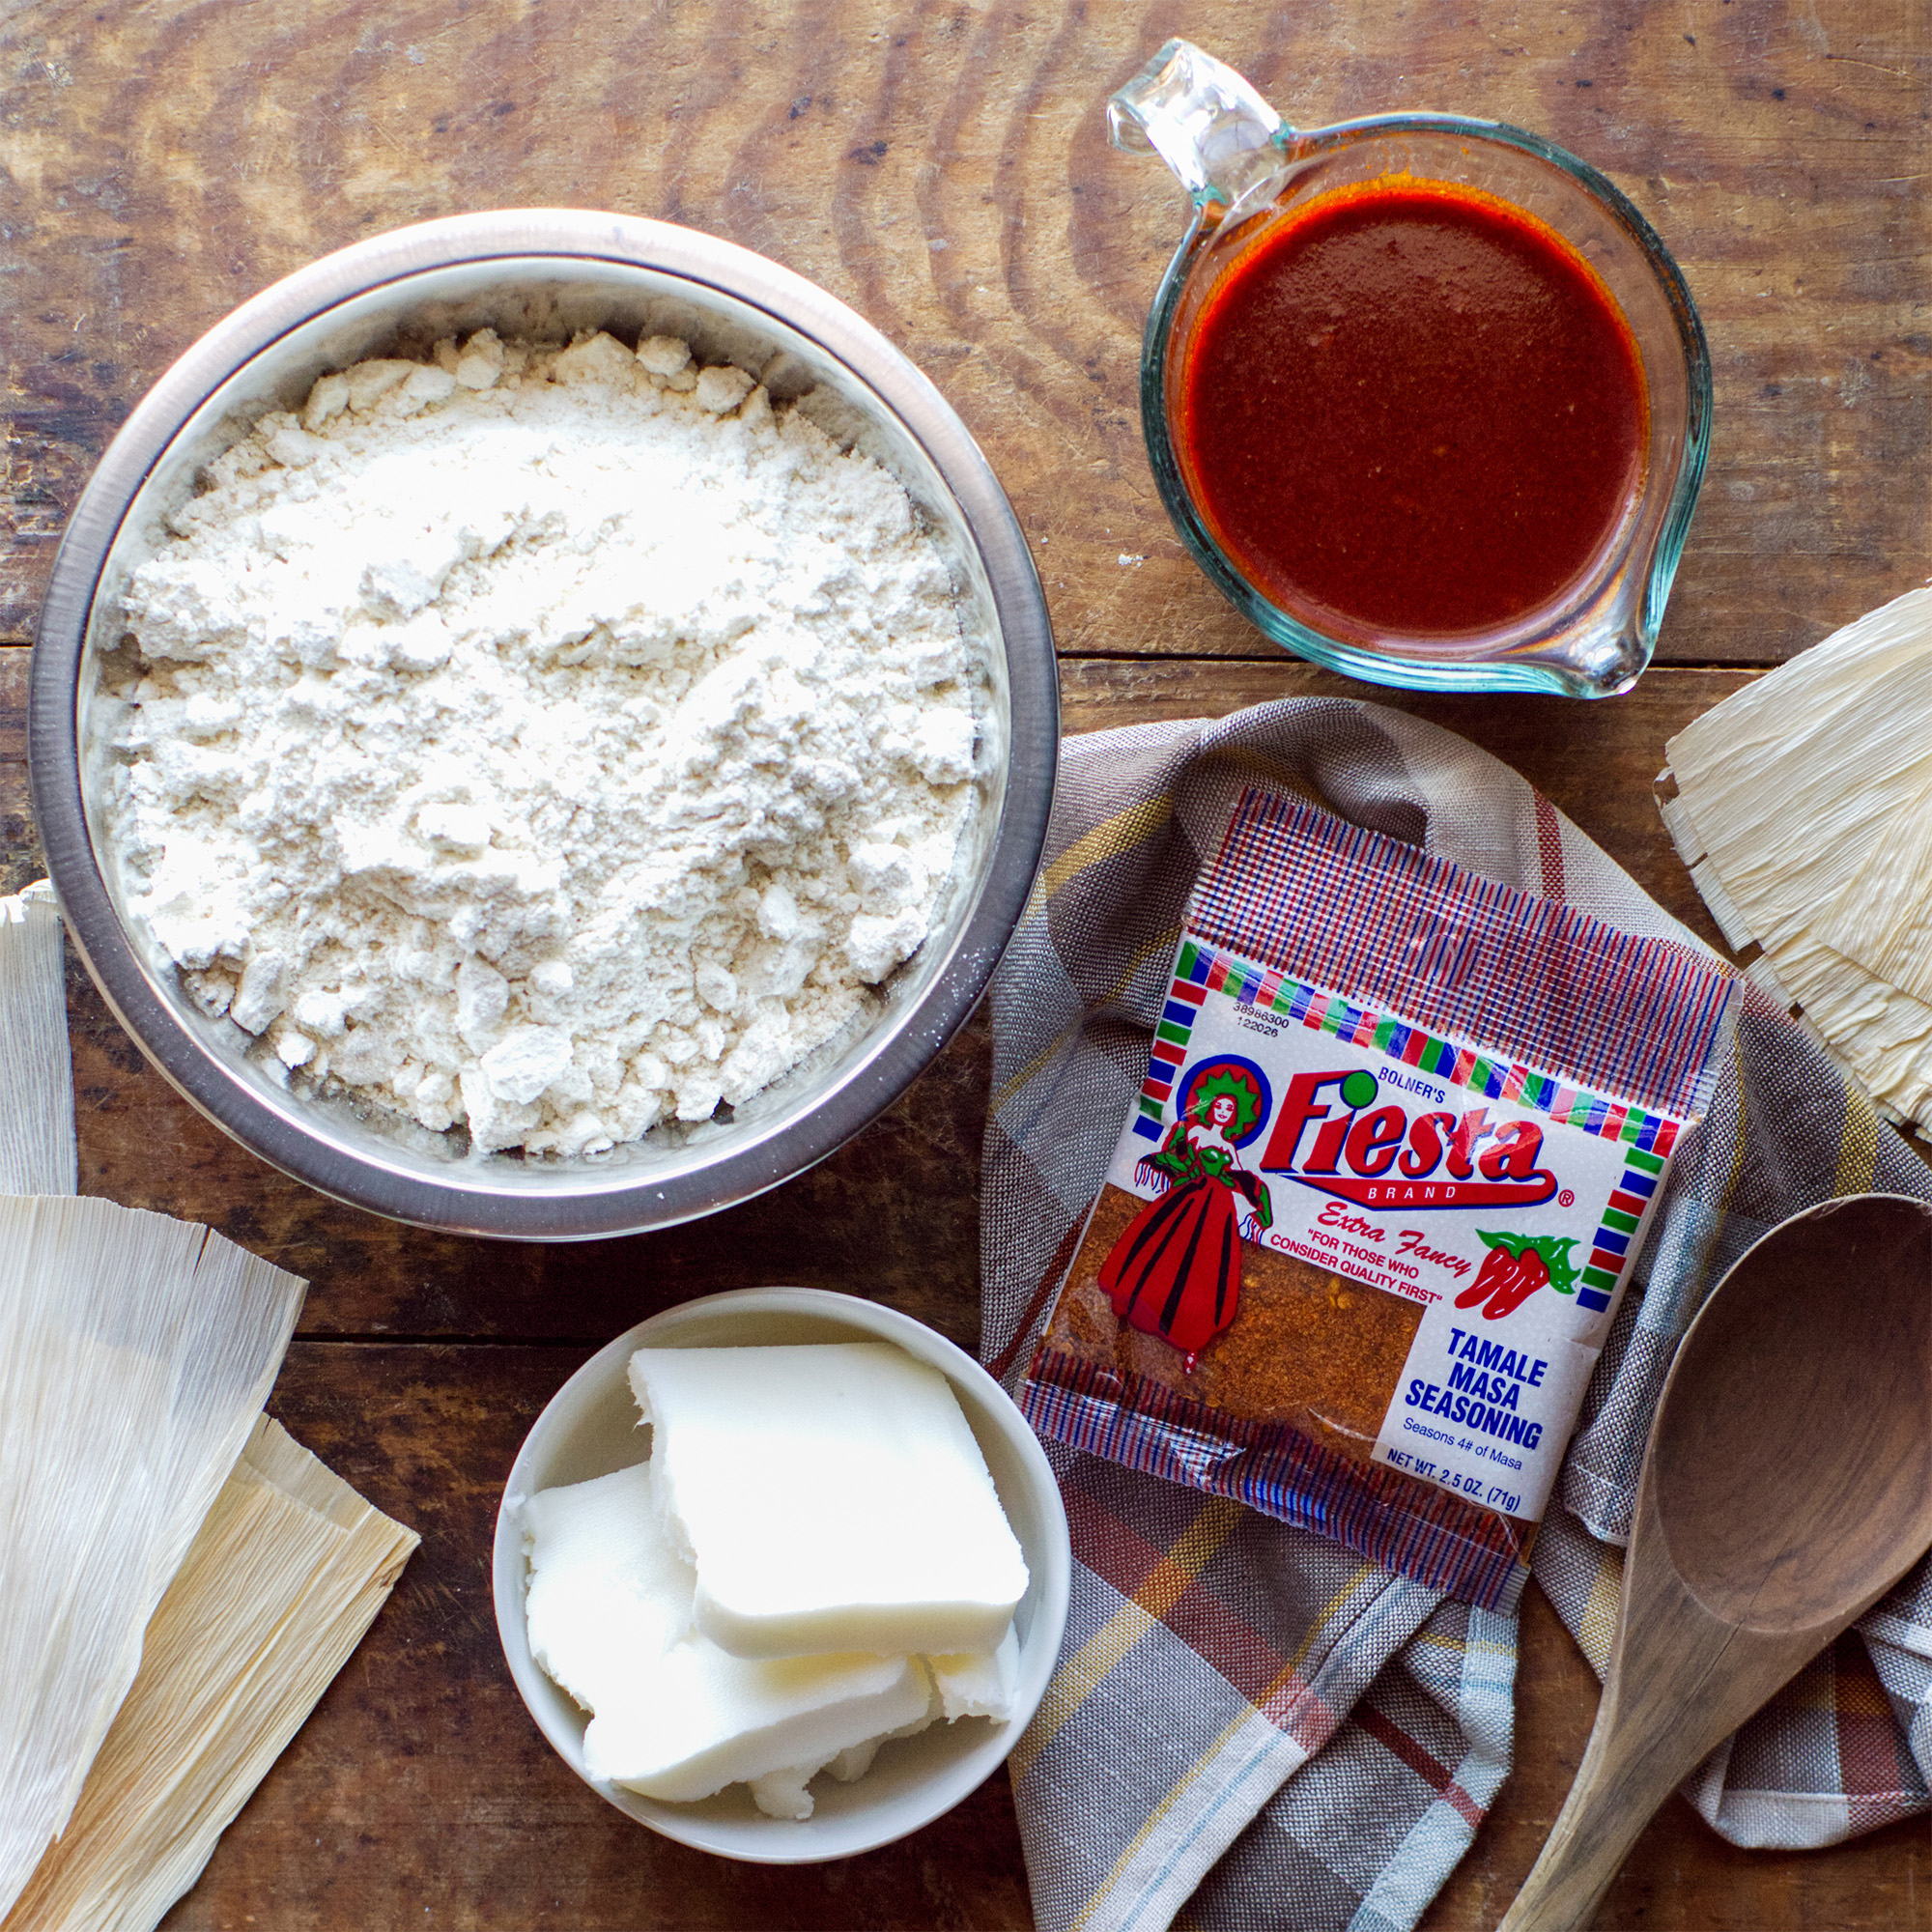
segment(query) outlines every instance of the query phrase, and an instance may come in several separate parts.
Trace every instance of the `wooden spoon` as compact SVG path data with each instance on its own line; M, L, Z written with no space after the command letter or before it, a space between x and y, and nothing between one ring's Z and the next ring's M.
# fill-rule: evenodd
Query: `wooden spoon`
M1499 1932L1566 1932L1587 1925L1626 1854L1659 1805L1697 1764L1905 1573L1932 1541L1932 1206L1904 1196L1867 1195L1826 1204L1780 1223L1735 1263L1690 1325L1664 1385L1641 1474L1623 1583L1619 1624L1594 1731L1565 1808Z

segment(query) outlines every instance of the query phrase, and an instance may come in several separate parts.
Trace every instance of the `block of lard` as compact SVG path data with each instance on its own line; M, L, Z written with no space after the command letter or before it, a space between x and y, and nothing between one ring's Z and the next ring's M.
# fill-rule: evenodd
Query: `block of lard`
M583 1738L588 1774L669 1802L692 1802L744 1780L759 1808L776 1817L804 1819L813 1810L809 1781L823 1769L847 1781L864 1775L881 1742L923 1729L937 1717L1010 1715L1018 1648L1009 1629L995 1653L930 1659L853 1653L781 1660L746 1660L729 1655L692 1629L695 1572L666 1538L654 1495L654 1465L648 1463L528 1497L522 1507L530 1572L526 1619L536 1662L593 1716Z
M630 1359L630 1384L654 1433L652 1456L667 1533L696 1570L694 1612L697 1630L735 1657L771 1659L850 1651L941 1656L994 1653L1009 1630L1029 1575L977 1442L944 1376L889 1343L642 1350Z

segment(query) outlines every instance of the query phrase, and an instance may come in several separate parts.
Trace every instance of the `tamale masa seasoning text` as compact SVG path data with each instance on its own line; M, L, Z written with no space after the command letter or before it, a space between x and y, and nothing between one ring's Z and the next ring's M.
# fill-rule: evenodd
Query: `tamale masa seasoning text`
M1141 1086L1036 1353L1020 1400L1040 1434L1335 1537L1376 1564L1491 1607L1511 1602L1595 1363L1685 1126L1704 1108L1732 980L1717 961L1662 940L1640 938L1337 819L1303 801L1250 789L1190 907Z
M1319 630L1363 641L1443 639L1502 630L1553 605L1583 582L1621 528L1642 490L1649 415L1641 355L1615 298L1577 247L1524 210L1467 186L1397 175L1323 193L1269 222L1221 275L1191 330L1171 407L1176 450L1194 503L1225 554L1272 603Z

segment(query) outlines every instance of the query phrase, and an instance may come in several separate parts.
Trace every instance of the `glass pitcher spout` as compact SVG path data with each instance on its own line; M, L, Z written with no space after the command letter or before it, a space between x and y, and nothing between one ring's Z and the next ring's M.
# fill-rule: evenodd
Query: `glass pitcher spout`
M1113 96L1108 105L1109 133L1115 146L1128 152L1156 152L1203 209L1273 198L1291 170L1283 144L1293 135L1275 111L1244 76L1183 39L1171 40L1135 78Z

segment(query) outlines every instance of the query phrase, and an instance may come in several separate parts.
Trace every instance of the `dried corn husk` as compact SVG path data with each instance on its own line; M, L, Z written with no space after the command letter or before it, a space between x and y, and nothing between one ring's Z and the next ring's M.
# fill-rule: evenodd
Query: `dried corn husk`
M77 1189L72 1077L63 983L64 964L61 917L50 887L43 880L16 896L0 898L0 1069L4 1069L7 1098L0 1102L0 1195L73 1195Z
M272 1421L263 1416L149 1626L139 1673L97 1758L67 1831L42 1862L0 1932L145 1932L192 1885L227 1826L363 1635L419 1539L368 1505Z
M1726 939L1740 951L1755 941L1768 963L1758 977L1781 989L1887 1112L1932 1128L1932 588L1910 593L1859 620L1705 714L1669 742L1667 755L1677 796L1663 804L1666 824Z
M1932 781L1901 811L1889 836L1877 842L1820 923L1820 941L1864 970L1869 976L1923 1002L1932 1001Z
M0 906L0 1928L151 1928L198 1875L215 1841L368 1628L417 1538L374 1510L258 1411L285 1352L306 1284L197 1226L76 1197L75 1145L58 910L44 883Z
M0 1910L9 1909L72 1809L88 1769L139 1667L143 1632L246 1441L286 1350L305 1284L200 1227L95 1199L0 1199Z

